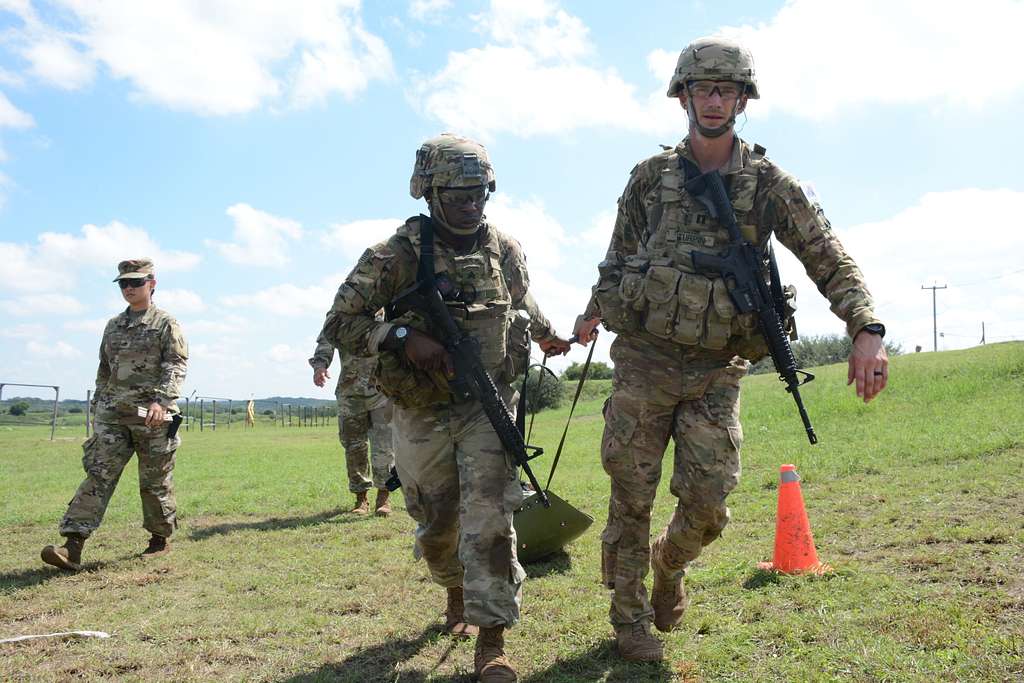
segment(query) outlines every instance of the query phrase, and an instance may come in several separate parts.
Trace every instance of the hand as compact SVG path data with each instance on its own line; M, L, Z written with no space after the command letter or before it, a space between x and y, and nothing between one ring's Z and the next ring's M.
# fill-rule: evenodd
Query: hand
M588 319L581 315L577 317L573 332L578 338L578 343L586 347L589 343L597 338L598 334L596 329L600 322L600 318L596 317Z
M327 379L331 377L328 368L315 368L313 374L313 383L318 387L324 387Z
M159 403L154 401L149 405L145 421L145 425L150 428L162 425L164 421L165 411L164 407Z
M557 355L565 355L571 348L571 341L556 336L550 339L538 342L538 344L545 355L549 357Z
M454 365L450 355L442 344L428 335L410 327L404 346L406 357L416 367L422 370L442 370L449 379L455 377Z
M863 398L864 403L868 403L887 386L888 374L888 359L882 337L865 331L860 331L855 338L848 362L848 385L856 382L856 395Z

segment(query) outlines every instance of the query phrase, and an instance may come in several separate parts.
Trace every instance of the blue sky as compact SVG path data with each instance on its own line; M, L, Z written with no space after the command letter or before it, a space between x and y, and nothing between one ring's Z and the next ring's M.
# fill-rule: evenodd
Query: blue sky
M900 1L662 2L635 4L530 0L484 2L312 0L303 3L205 0L160 3L0 0L0 381L62 385L62 396L84 397L94 375L100 331L123 306L111 280L117 260L146 254L156 259L159 303L182 321L192 355L185 392L211 396L332 395L313 386L306 361L337 286L362 250L423 209L406 191L415 150L423 139L447 130L481 138L490 150L499 186L486 211L492 221L521 240L527 252L536 298L563 332L584 305L613 223L615 203L633 164L685 135L685 117L664 92L679 50L694 37L722 32L746 42L755 54L762 96L739 123L742 138L762 144L781 167L813 184L837 233L864 270L892 338L909 350L932 345L931 295L921 285L949 285L938 297L940 349L975 345L984 321L989 342L1024 337L1024 232L1018 209L1024 198L1017 119L1024 103L1024 77L1016 32L1024 23L1024 2L983 0L970 5ZM805 335L843 332L793 258L783 258L783 276L798 286L799 328ZM611 335L604 335L596 353L605 359Z

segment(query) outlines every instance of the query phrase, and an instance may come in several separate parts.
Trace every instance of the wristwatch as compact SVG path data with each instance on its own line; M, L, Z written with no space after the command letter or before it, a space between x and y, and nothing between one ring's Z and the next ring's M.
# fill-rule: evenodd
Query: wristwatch
M871 323L864 326L861 330L873 334L877 335L880 337L884 338L886 330L884 325L880 323Z
M409 331L408 327L404 326L396 326L393 331L393 335L396 342L399 347L403 347L408 337Z

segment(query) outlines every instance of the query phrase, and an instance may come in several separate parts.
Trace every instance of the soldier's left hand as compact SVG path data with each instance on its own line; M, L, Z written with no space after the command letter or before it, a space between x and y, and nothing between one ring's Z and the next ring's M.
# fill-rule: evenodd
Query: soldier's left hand
M857 396L862 397L864 402L868 403L886 387L888 378L888 359L882 337L862 330L854 339L853 346L848 362L848 385L856 383Z
M149 405L146 418L145 419L145 425L148 427L154 427L162 425L164 421L165 411L164 407L159 403L154 401Z
M548 340L538 342L538 344L545 355L549 357L556 355L565 355L571 348L571 341L556 336Z

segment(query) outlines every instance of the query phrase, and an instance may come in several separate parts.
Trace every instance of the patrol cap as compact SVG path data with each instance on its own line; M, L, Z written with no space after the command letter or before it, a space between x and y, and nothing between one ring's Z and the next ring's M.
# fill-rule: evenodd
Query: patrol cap
M112 281L116 282L121 279L140 278L145 278L152 279L154 276L154 265L152 259L143 257L143 258L123 260L117 264L118 276Z

